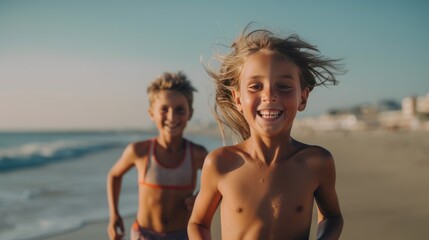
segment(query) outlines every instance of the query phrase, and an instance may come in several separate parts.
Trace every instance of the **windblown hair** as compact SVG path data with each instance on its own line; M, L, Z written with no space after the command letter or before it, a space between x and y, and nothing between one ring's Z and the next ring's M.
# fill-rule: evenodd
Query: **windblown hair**
M177 91L183 94L186 98L188 102L190 109L192 109L193 99L193 92L197 91L192 85L190 81L187 77L183 72L179 71L178 73L165 72L151 83L147 89L147 92L149 96L149 103L151 107L155 99L157 94L161 91L166 90L172 90Z
M239 79L244 63L254 54L261 52L282 56L293 62L298 67L301 85L302 88L309 88L310 92L315 86L324 85L336 85L338 82L335 77L336 74L341 72L342 66L336 63L340 60L326 58L322 56L316 46L310 44L304 41L297 35L293 34L285 38L278 37L270 31L265 29L260 29L248 32L249 24L233 43L230 48L232 50L227 54L218 54L214 57L221 63L219 70L215 71L206 66L205 68L210 77L215 81L216 89L215 98L214 115L218 123L223 137L225 137L225 126L234 132L237 136L243 140L247 139L250 135L250 130L249 126L241 112L237 110L232 94L232 90L239 90Z

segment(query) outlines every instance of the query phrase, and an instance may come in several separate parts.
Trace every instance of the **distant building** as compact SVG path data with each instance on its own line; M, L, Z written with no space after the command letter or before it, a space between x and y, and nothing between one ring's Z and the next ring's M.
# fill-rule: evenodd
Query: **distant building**
M426 96L418 97L416 100L416 111L420 113L424 113L429 114L429 92Z
M401 103L398 102L398 101L390 99L386 99L381 101L380 101L377 106L377 108L379 112L390 111L400 111L402 107L401 108Z
M409 117L416 116L417 110L417 98L415 97L407 97L402 100L402 113L404 117Z
M384 100L375 105L368 104L364 104L347 109L335 109L331 110L326 114L317 117L301 119L295 124L297 128L314 131L335 131L339 130L354 131L374 129L380 128L385 129L392 129L429 130L429 92L426 96L420 97L416 96L404 98L400 104L393 100Z

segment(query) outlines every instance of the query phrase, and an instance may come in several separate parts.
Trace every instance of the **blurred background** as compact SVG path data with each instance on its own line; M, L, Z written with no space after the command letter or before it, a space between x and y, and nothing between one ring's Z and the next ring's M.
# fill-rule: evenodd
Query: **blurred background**
M426 72L429 64L429 32L427 28L429 4L424 1L358 1L270 1L266 2L252 1L241 2L220 1L209 3L197 1L123 1L52 1L48 0L30 1L13 1L1 0L0 7L0 130L57 129L133 129L150 128L151 124L146 114L148 105L146 89L148 83L165 71L184 71L200 91L196 94L194 124L205 124L213 120L209 111L212 105L213 86L202 65L212 59L214 49L225 52L235 38L250 21L256 22L255 27L265 27L282 34L296 33L319 48L321 53L331 58L342 58L348 73L340 78L340 85L328 88L316 88L311 95L308 108L300 117L317 116L333 110L345 110L365 105L381 105L396 109L404 98L415 96L424 97L429 91L429 85Z
M202 65L218 66L212 60L215 51L228 52L227 48L248 23L254 22L254 28L267 28L284 36L295 33L318 47L322 54L331 58L341 59L348 73L339 77L340 85L315 88L311 93L307 109L299 114L292 135L299 140L328 148L337 160L337 188L346 224L341 239L423 239L427 234L429 192L427 188L429 164L429 80L427 76L429 57L428 2L420 0L408 1L293 1L228 1L204 2L194 0L184 1L39 0L35 1L0 0L0 216L0 239L104 239L108 214L105 192L106 173L119 156L126 143L155 136L154 126L147 115L148 101L146 90L148 83L165 71L184 71L198 89L194 102L195 113L186 133L186 137L205 145L209 151L223 144L212 117L214 87ZM132 171L124 181L121 209L128 223L132 222L136 206L136 175ZM219 239L219 227L215 221L213 233L215 239Z

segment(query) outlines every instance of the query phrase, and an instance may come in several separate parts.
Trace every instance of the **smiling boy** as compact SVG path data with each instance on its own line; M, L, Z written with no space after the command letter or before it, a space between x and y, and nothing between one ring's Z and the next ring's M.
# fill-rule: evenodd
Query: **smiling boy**
M123 175L134 166L138 172L138 208L135 221L131 229L131 240L173 239L184 240L188 238L186 229L195 197L193 194L196 182L197 170L201 168L207 152L205 148L201 146L183 138L183 133L193 113L192 105L194 89L185 75L180 73L165 73L154 81L148 88L150 106L148 112L151 119L155 124L158 130L158 136L154 138L129 144L120 158L111 169L108 174L107 187L110 216L110 220L107 231L110 239L124 239L124 224L119 212L118 205L122 179Z
M266 239L297 240L309 238L314 199L319 210L318 239L338 239L342 231L343 221L335 188L335 168L333 158L329 151L319 146L313 146L302 143L291 137L291 131L296 114L305 109L310 92L316 84L337 83L331 71L334 66L332 60L327 60L314 54L317 49L294 36L284 39L276 37L268 30L257 30L241 36L233 43L231 53L224 57L219 72L208 71L217 84L216 95L216 116L220 122L239 134L243 141L235 145L223 147L210 152L204 163L201 180L201 189L195 203L188 227L189 239L211 239L210 227L213 216L220 203L222 240L255 239Z

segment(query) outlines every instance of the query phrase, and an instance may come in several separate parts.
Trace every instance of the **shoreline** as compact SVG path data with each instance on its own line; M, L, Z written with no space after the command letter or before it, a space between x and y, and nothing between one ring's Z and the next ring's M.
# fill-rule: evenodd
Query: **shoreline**
M39 237L34 240L64 240L87 239L108 239L107 230L108 220L104 219L102 220L97 220L91 221L84 223L81 227L74 229L61 233L53 234L49 236ZM125 238L127 239L129 236L129 232L130 228L134 221L135 217L133 216L128 216L123 218L125 226Z
M88 239L92 239L96 240L101 239L108 239L107 230L108 220L105 219L101 220L96 220L88 222L84 224L80 227L75 229L71 229L68 231L60 233L54 233L48 236L43 236L33 239L36 240L65 240ZM213 239L220 239L220 226L219 211L217 211L213 219L212 224L212 235ZM125 239L129 239L130 229L134 222L135 218L134 216L123 217L125 228Z
M373 131L369 132L305 132L292 134L296 139L309 144L322 146L331 151L336 163L337 177L336 187L345 223L341 239L366 239L370 240L383 239L399 240L404 239L419 239L427 234L425 222L429 217L429 208L427 204L429 200L429 192L425 191L426 185L429 181L429 132L423 131ZM44 239L51 240L96 239L107 239L107 219L84 224L81 228L53 235ZM212 224L213 239L220 239L219 224L217 215ZM126 226L126 236L129 237L129 229L134 219L134 216L128 216L124 218ZM313 224L310 239L315 239L315 229Z

